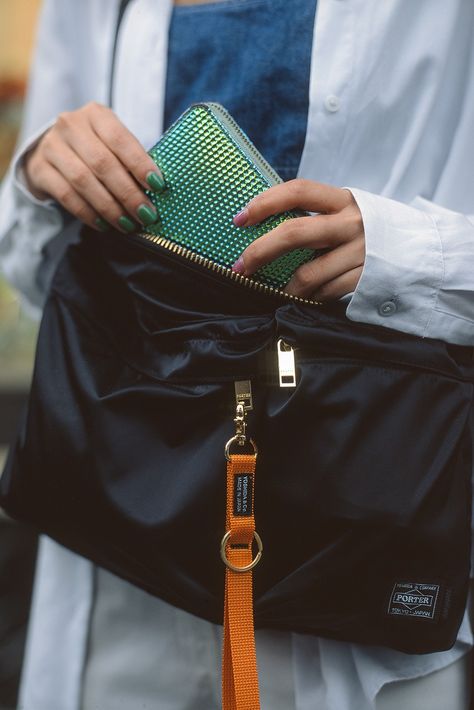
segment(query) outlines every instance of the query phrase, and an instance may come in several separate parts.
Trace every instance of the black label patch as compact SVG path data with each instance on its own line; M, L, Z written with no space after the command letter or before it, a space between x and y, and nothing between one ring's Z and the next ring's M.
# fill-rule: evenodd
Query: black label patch
M433 619L435 614L437 600L439 594L440 586L433 584L405 583L396 583L393 589L388 610L389 614L394 615Z
M234 509L233 511L235 516L252 516L252 496L253 476L250 474L238 474L234 476Z

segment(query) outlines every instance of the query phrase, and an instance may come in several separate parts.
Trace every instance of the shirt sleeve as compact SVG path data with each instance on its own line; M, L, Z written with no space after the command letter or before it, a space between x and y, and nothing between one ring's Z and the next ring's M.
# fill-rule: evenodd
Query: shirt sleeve
M449 210L419 197L409 205L355 188L349 188L362 213L366 242L366 256L361 278L347 306L346 313L351 320L379 325L424 337L440 339L450 343L474 346L474 215L467 215Z
M49 279L67 243L67 238L61 238L63 229L73 220L54 200L39 200L31 194L22 175L22 161L25 154L52 124L59 112L76 108L77 98L73 65L74 57L71 48L71 21L67 15L68 4L57 0L45 0L39 20L35 52L29 82L18 149L1 187L0 196L0 268L9 282L21 292L24 304L32 311L39 312L45 298Z

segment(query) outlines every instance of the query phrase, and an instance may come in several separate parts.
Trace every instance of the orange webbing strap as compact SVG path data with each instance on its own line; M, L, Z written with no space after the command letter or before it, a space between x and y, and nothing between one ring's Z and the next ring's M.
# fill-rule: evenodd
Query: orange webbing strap
M226 565L223 660L222 669L222 684L223 710L260 710L254 629L253 606L253 588L252 571L235 571L231 567L240 568L253 567L260 558L261 542L257 535L259 550L256 560L252 560L252 544L255 536L254 503L254 485L256 458L255 454L249 455L230 455L227 465L227 493L226 534L223 540L221 552Z

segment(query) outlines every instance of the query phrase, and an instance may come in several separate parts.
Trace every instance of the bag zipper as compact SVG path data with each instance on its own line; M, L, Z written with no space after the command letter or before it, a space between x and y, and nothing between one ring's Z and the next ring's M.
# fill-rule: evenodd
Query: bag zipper
M186 259L213 272L228 278L237 283L267 296L277 297L292 302L321 306L322 302L303 298L289 294L280 289L257 281L251 278L243 276L229 268L221 265L204 256L200 255L188 248L178 244L167 238L142 232L136 232L133 236L138 237L173 254ZM280 337L277 341L277 362L280 387L296 387L295 348Z
M240 402L243 407L245 412L251 411L253 408L253 402L251 380L240 380L234 382L236 407Z
M279 338L277 342L278 372L279 370L279 387L296 387L295 349L281 338Z
M265 295L300 303L322 306L321 302L301 298L287 293L279 289L243 276L232 270L196 253L191 250L164 237L141 232L136 232L126 238L137 238L164 249L170 253L204 267L235 282L259 292ZM280 337L277 341L277 364L279 375L279 387L295 387L296 383L295 348Z

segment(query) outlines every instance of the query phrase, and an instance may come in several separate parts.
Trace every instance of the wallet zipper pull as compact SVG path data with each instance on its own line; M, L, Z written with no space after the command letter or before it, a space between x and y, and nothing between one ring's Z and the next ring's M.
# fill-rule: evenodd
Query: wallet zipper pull
M295 354L293 347L280 338L277 342L278 365L279 375L279 387L296 387L296 381Z

